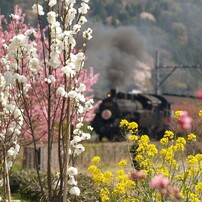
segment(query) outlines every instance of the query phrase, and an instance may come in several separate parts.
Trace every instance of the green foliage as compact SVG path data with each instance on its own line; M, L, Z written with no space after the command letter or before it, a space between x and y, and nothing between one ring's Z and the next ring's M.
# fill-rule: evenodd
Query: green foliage
M23 171L15 171L11 173L10 178L11 192L14 193L20 193L21 197L26 200L28 199L34 202L35 201L40 201L41 196L41 192L40 187L39 187L36 173L33 171L27 171L21 170ZM41 179L45 182L46 178L44 173L43 175L43 179ZM45 183L43 184L45 185Z
M41 200L41 191L38 183L37 176L35 171L27 171L24 170L20 171L15 171L11 173L10 180L11 188L11 192L15 194L18 194L18 198L24 199L25 200L29 200L33 202L37 202ZM81 202L79 201L86 202L93 202L99 199L99 194L97 189L95 188L93 180L89 177L82 174L79 174L77 177L78 185L81 191L81 195L79 197L71 196L69 193L67 198L69 202ZM42 178L42 182L44 185L44 190L47 191L47 187L45 187L46 176L45 173L41 173Z

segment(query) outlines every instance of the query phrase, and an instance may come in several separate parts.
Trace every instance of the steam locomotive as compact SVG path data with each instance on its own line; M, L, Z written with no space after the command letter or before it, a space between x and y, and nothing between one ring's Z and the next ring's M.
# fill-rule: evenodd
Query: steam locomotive
M102 102L96 112L96 116L91 123L91 125L98 136L100 141L105 137L110 141L121 141L125 140L125 136L122 135L119 126L121 120L124 119L128 120L130 122L135 121L139 126L139 134L146 134L150 136L150 138L160 139L163 135L166 129L168 129L168 121L171 115L171 104L167 98L163 95L134 93L130 93L118 92L114 89L112 89L106 98L102 100Z

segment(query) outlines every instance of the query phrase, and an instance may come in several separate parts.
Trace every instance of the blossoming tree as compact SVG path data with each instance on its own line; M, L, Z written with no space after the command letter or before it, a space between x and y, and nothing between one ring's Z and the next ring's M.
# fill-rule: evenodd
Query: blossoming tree
M87 43L92 37L92 29L84 27L87 20L85 16L89 9L88 0L82 0L80 4L73 0L47 0L40 5L37 0L32 8L38 19L38 28L32 28L24 23L24 17L21 10L16 7L15 13L10 16L12 21L8 26L8 31L1 32L1 81L0 89L9 89L7 93L1 93L1 110L9 115L9 124L1 118L1 123L6 130L1 126L1 137L5 137L5 131L12 131L12 137L17 137L13 134L19 135L21 128L27 137L31 137L34 145L35 151L37 154L37 141L47 139L47 181L45 186L40 177L38 158L35 158L35 162L43 201L67 201L67 192L75 195L79 195L80 191L75 177L78 172L76 167L71 166L71 162L82 152L85 150L81 142L90 138L91 127L88 127L89 133L83 131L84 121L91 117L93 106L93 99L88 93L92 91L91 87L97 80L97 75L94 76L91 68L90 74L84 69L85 53ZM51 169L52 145L55 140L57 140L58 148L58 155L59 173L56 178L53 178ZM81 31L84 40L83 47L77 51L76 48L76 39ZM46 16L48 26L42 28L41 17ZM17 143L16 146L11 146L6 150L8 154L18 149ZM16 122L13 128L9 129L10 124ZM6 105L5 100L8 101L9 106Z

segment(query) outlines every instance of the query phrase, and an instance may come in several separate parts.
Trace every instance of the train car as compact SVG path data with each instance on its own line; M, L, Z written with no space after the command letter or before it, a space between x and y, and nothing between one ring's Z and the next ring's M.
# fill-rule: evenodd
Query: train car
M153 138L159 139L163 136L164 132L168 127L167 121L170 116L170 104L164 96L152 94L130 93L118 92L115 90L113 88L106 98L102 100L102 102L96 112L96 115L91 124L97 134L98 134L100 142L104 137L111 141L121 141L125 140L125 136L122 135L120 131L119 124L122 119L126 119L130 122L135 121L139 126L139 134L146 134Z

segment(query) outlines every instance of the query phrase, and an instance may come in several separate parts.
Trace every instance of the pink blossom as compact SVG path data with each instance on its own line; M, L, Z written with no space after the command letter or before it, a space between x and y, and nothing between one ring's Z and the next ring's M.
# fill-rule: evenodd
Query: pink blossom
M49 47L49 41L46 37L48 29L48 26L42 30L43 34L39 29L32 28L24 23L25 13L24 15L22 9L15 5L14 14L12 15L18 16L10 23L4 20L4 16L0 15L0 26L1 30L0 35L0 53L1 65L0 72L4 74L4 69L2 65L7 65L3 63L3 59L6 54L8 54L8 46L5 44L10 44L13 38L17 35L23 36L27 36L29 32L33 31L32 39L27 42L29 46L33 45L36 51L37 57L34 57L37 69L37 74L33 74L35 79L30 78L30 74L33 75L32 68L33 70L33 58L28 58L26 54L23 55L25 63L22 66L25 68L18 70L18 74L24 77L28 78L26 82L30 87L27 91L28 100L29 106L28 105L29 110L25 113L30 114L30 115L35 138L39 141L46 141L48 137L48 130L47 125L48 117L48 101L47 99L48 85L51 85L51 96L50 100L51 104L51 110L50 114L52 126L52 131L54 131L53 138L57 138L57 126L60 121L60 116L62 111L61 104L63 99L55 93L58 88L64 83L64 78L63 74L61 70L64 59L62 55L59 56L60 64L57 69L54 69L49 75L47 70L44 66L43 60L49 61L49 54L46 52L44 56L42 52L44 46ZM86 86L85 91L82 91L82 96L85 96L86 102L94 97L93 92L92 86L97 82L99 75L93 73L93 66L88 69L81 69L76 77L78 85L80 82ZM92 106L88 112L87 110L83 113L84 121L90 121L95 117L94 111L100 102L98 102ZM30 124L25 124L23 126L24 132L23 136L25 141L30 141L33 135L30 130ZM77 114L72 115L72 125L75 125L79 118ZM74 49L72 51L72 55L75 56L78 54L78 50ZM42 43L41 38L41 33L44 38L44 43ZM28 65L27 61L30 61L31 65L31 69ZM13 73L15 73L16 69L12 68ZM54 78L54 82L50 79ZM68 87L65 91L69 91ZM13 91L13 94L17 93ZM72 111L74 110L72 105ZM24 122L28 123L28 120ZM9 68L11 69L11 64ZM4 26L1 24L4 23ZM65 109L62 110L67 111Z
M146 177L145 173L141 172L142 171L138 171L136 172L130 173L128 176L129 179L132 180L141 180L146 178Z
M150 188L152 189L156 189L161 193L164 195L168 194L169 192L168 185L169 187L170 183L169 179L161 174L157 175L151 180L150 184Z
M201 99L202 99L202 89L198 89L200 90L196 91L195 96L196 98Z
M184 130L189 129L190 129L192 125L192 118L189 116L187 111L182 111L178 119L178 124L181 129L186 129Z

